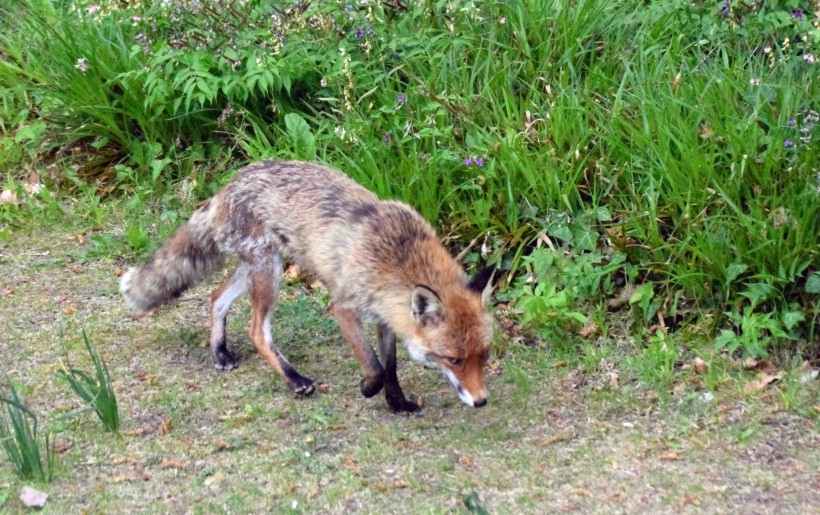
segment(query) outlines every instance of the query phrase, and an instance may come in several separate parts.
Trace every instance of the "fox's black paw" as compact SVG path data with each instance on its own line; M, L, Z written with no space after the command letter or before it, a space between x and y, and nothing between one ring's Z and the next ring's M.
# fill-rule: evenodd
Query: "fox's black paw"
M384 378L382 373L374 377L367 377L363 378L360 384L360 391L364 397L368 398L372 397L380 392L384 385Z
M297 379L292 379L289 385L292 391L299 396L305 397L309 396L314 393L315 390L314 381L310 379L301 376Z
M228 350L227 345L223 344L217 347L213 355L215 369L222 371L228 371L237 368L238 364L238 360L235 354Z
M386 392L386 400L389 407L394 413L398 413L405 412L410 413L419 411L422 407L418 404L405 398L403 391L395 391L391 388L388 388Z
M388 405L393 413L403 413L401 412L411 413L418 412L421 408L421 406L414 402L406 399L394 400L388 400Z

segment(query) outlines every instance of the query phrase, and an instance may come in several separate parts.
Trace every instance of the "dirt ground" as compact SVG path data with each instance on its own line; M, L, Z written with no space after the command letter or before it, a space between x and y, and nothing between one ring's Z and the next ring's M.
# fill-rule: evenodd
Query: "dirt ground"
M61 430L57 443L60 467L52 484L31 484L49 494L45 512L151 512L418 513L467 512L466 497L476 494L480 506L492 513L590 512L595 513L820 513L820 435L816 421L781 409L776 390L756 398L685 388L663 401L655 393L632 384L601 388L596 381L546 358L540 348L515 348L493 361L488 407L478 410L465 407L437 373L412 365L401 355L400 376L406 392L422 397L425 408L420 416L392 415L381 396L365 400L358 392L359 370L336 328L323 312L326 303L321 294L291 285L280 302L274 333L284 352L300 371L323 384L311 399L296 399L254 352L246 335L247 301L234 308L229 333L242 358L239 369L223 374L213 368L207 346L206 285L186 294L179 303L139 322L128 317L117 291L117 272L124 264L107 259L82 261L83 244L71 233L16 234L0 245L0 382L15 381L43 423ZM119 437L105 432L91 412L78 412L81 403L55 375L67 352L75 364L86 365L79 335L83 327L108 364L119 398L124 427ZM25 483L17 479L5 457L0 455L0 512L25 512L18 495Z

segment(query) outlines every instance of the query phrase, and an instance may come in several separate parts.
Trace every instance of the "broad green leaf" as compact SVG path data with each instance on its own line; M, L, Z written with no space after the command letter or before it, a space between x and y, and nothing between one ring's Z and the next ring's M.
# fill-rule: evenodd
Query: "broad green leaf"
M597 221L602 222L608 222L612 220L612 216L607 206L600 206L596 209L595 213Z
M771 297L776 292L773 286L767 283L759 282L748 284L746 289L739 294L750 300L751 304L753 308Z
M645 283L636 289L629 299L629 304L635 304L642 301L644 299L650 299L653 297L654 293L653 287L651 283Z
M805 285L805 292L812 294L820 294L820 272L816 271L809 276Z
M737 263L737 262L729 265L726 270L726 283L730 284L739 276L745 272L748 268L748 266L742 263Z
M307 122L298 113L288 113L284 118L287 131L290 140L297 155L303 159L311 159L315 158L316 148L315 139Z
M715 344L718 349L722 349L725 348L731 352L735 350L738 346L737 335L733 331L724 329L720 334L715 340Z
M805 314L801 311L788 311L783 314L783 324L787 330L790 330L796 326L796 325L805 320Z

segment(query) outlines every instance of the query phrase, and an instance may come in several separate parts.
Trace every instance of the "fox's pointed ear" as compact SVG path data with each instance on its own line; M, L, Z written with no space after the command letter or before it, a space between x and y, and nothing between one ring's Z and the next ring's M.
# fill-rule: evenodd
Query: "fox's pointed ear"
M468 288L481 295L482 304L486 306L488 303L493 291L493 280L495 273L495 268L488 267L481 270L472 278L468 284Z
M425 286L416 286L412 292L411 303L412 314L415 320L420 324L425 326L438 324L443 318L443 310L441 302L437 294L431 289Z

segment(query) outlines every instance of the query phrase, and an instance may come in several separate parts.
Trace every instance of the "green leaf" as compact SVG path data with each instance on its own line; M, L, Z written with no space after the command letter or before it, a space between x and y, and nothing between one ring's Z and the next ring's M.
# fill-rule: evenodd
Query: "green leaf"
M298 113L290 113L284 116L287 132L295 151L298 156L303 159L315 159L316 149L315 139L307 122Z
M30 125L20 128L15 135L14 140L16 143L20 143L28 141L38 141L46 130L46 123L38 121L33 123Z
M596 218L598 222L608 222L612 220L611 214L609 210L606 206L599 206L595 212Z
M796 325L805 320L805 314L801 311L788 311L783 314L783 324L787 330L790 330L796 326Z
M110 142L110 138L106 136L101 136L97 138L91 143L92 147L98 150L99 150L105 147Z
M481 505L479 496L478 496L477 492L471 492L470 494L464 497L463 501L466 508L469 512L479 515L489 515L489 512Z
M163 159L154 159L150 164L152 182L156 183L156 182L163 170L172 160L168 158Z
M726 270L726 283L730 284L739 276L745 272L748 268L748 266L742 263L737 263L737 262L729 265Z
M715 344L718 349L722 349L725 348L731 352L732 352L736 349L738 345L737 336L733 331L724 329L720 334L715 340Z
M805 285L805 292L812 294L820 294L820 271L815 271L809 276Z
M651 299L654 294L654 291L651 283L645 283L636 289L629 299L629 304L633 305L639 302L645 298Z
M775 290L773 286L767 283L760 282L758 283L754 283L748 284L746 289L739 294L750 300L753 309L762 302L770 298L775 292Z
M554 222L548 226L547 231L549 235L560 239L566 242L571 242L573 237L572 232L570 228L567 223L561 222Z
M573 239L574 247L581 250L590 251L595 250L598 238L598 234L588 226L584 225L578 225L573 232Z
M543 248L539 248L531 255L531 260L536 278L540 281L544 279L554 263L555 259L554 253Z

